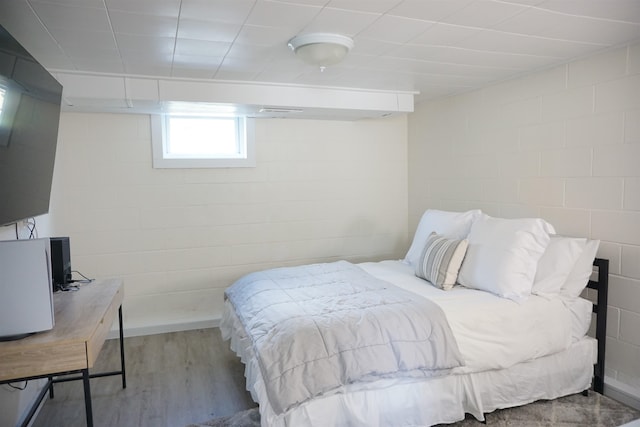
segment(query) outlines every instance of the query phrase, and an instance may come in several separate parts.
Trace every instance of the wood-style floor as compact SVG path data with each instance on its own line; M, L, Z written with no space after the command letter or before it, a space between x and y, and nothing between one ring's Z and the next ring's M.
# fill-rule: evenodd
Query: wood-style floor
M191 423L202 422L215 417L229 415L241 410L256 406L245 389L244 366L221 338L219 329L214 328L137 337L125 338L127 388L123 390L120 376L91 379L94 427L183 427ZM55 384L55 398L47 400L34 423L34 427L78 427L86 425L82 381ZM110 340L105 343L95 367L91 372L119 370L119 349L118 340Z

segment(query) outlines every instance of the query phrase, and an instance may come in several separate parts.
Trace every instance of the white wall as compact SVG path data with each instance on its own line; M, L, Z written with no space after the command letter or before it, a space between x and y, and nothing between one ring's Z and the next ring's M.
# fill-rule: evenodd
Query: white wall
M92 278L119 277L125 280L124 323L129 335L209 324L220 318L224 289L243 274L270 267L343 259L359 261L402 257L407 245L407 117L350 122L332 121L261 119L256 121L257 167L229 169L152 169L151 162L150 121L147 115L86 114L64 113L61 120L58 164L60 172L52 203L52 227L57 235L70 236L72 268Z
M602 240L598 256L610 259L610 280L606 371L607 383L640 398L640 44L635 44L477 91L420 106L409 118L409 229L414 230L420 215L427 207L456 210L480 208L490 215L505 217L540 216L552 223L560 234L589 237Z

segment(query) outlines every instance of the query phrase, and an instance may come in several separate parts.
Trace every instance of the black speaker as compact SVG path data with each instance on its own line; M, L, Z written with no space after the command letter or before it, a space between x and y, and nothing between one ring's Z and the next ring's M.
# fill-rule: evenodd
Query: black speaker
M53 237L50 238L53 287L54 291L70 283L72 279L72 275L70 257L70 245L68 237Z

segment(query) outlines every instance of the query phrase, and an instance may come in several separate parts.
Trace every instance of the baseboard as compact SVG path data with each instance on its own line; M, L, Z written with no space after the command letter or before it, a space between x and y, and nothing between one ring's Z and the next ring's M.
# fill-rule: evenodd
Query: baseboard
M640 410L640 391L632 389L631 387L617 380L605 376L604 395L622 403L635 409Z
M207 319L207 320L184 322L185 323L172 323L151 325L127 327L125 323L124 334L125 337L131 337L157 334L184 331L198 329L218 327L220 323L220 319ZM117 321L114 327L117 329L112 329L109 333L107 339L113 339L118 338Z

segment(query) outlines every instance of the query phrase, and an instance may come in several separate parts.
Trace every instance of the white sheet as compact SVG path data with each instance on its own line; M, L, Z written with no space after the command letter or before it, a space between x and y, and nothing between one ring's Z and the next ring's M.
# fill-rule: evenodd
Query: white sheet
M465 366L457 369L453 372L475 372L490 369L504 369L521 362L534 359L566 349L572 343L572 313L561 299L550 299L534 296L521 303L496 296L488 292L456 286L451 291L444 291L415 276L410 266L398 261L385 261L378 263L364 263L358 265L371 274L405 289L432 300L443 309L455 336L460 350L465 360Z

